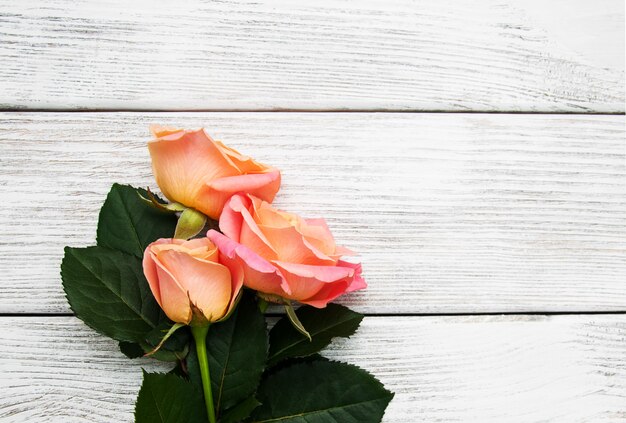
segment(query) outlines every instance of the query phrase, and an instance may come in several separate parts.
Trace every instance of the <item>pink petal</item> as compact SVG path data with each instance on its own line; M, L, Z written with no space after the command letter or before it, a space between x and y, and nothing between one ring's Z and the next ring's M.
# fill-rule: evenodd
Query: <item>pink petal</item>
M322 308L326 307L328 303L347 292L347 287L348 283L344 281L328 284L323 287L316 294L309 298L304 300L300 300L301 303L310 305L317 308Z
M280 187L281 178L279 170L273 170L266 173L255 173L224 177L210 181L207 185L213 192L225 194L228 198L234 194L240 192L253 195L263 200L271 203Z
M340 260L337 264L338 266L347 267L354 269L354 276L352 281L347 290L347 292L351 292L367 288L367 284L365 280L361 276L362 271L362 267L360 263L352 263L345 261Z
M236 305L236 301L243 286L244 277L244 273L243 268L240 264L220 253L220 262L224 265L230 270L231 276L231 292L232 290L231 300L226 311L225 315L228 315Z
M269 260L275 259L277 254L271 246L269 242L256 223L249 210L252 206L252 201L254 197L250 196L234 195L226 205L220 218L220 228L225 235L234 240L245 245L263 257Z
M259 225L259 227L267 239L269 243L277 253L278 259L282 262L298 263L310 265L334 265L335 261L321 252L305 239L302 235L296 228L292 226L281 228Z
M237 242L239 242L241 230L243 222L242 210L246 210L250 206L250 201L248 198L241 195L234 195L226 204L222 211L219 221L220 230L228 237Z
M202 204L201 208L195 207L216 219L221 215L225 205L231 197L239 192L258 196L268 201L273 200L280 186L280 174L277 170L269 173L263 173L251 174L228 176L215 179L208 182L200 189L197 195L197 203Z
M313 297L328 284L339 284L344 288L339 295L345 291L354 273L354 269L347 267L306 265L275 261L274 265L279 269L289 285L291 292L287 297L294 300L301 301Z
M361 276L361 268L359 264L352 280L346 283L346 285L340 282L332 284L328 284L324 287L315 295L305 300L301 300L300 302L319 308L324 308L327 304L343 294L366 288L367 286L366 282ZM342 262L345 264L348 262Z
M236 242L222 234L214 230L210 230L206 235L217 247L224 256L224 264L232 268L236 263L242 267L244 274L244 285L250 288L261 292L283 296L285 294L284 290L289 292L289 287L286 282L281 273L275 266L252 250L243 245Z

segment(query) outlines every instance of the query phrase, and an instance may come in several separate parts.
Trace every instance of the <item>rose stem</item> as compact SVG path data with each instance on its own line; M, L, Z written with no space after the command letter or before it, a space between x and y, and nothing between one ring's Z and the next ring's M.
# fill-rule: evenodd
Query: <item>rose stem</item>
M196 347L198 361L200 367L204 396L208 417L210 423L215 423L216 421L211 387L211 383L206 348L206 338L209 328L208 324L207 326L192 326L191 329L194 339Z

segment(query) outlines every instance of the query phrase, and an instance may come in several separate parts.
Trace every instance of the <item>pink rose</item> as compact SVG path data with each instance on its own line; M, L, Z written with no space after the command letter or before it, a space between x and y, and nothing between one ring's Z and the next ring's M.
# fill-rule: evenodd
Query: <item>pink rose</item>
M235 266L227 267L219 263L219 252L213 243L207 238L186 241L178 239L160 239L150 244L144 252L143 269L153 295L167 316L174 322L186 324L202 324L216 321L226 316L234 306L243 284L243 272Z
M323 219L307 219L272 208L268 203L251 195L234 195L225 206L219 222L222 233L212 230L207 235L220 250L223 263L232 268L243 267L245 285L260 292L294 300L320 308L325 307L328 302L345 293L365 288L366 284L361 275L361 265L340 260L340 256L352 253L344 248L337 246L332 235Z
M271 202L279 189L281 178L278 170L255 161L251 158L243 155L208 136L203 129L193 131L155 126L150 129L156 138L147 144L152 160L152 166L156 181L162 192L169 200L197 210L214 219L218 219L224 204L234 194L239 192L252 194L266 201Z

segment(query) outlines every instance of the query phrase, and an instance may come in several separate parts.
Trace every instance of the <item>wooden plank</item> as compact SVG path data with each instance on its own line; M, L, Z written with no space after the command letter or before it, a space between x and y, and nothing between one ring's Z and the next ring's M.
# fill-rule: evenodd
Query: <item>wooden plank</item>
M23 2L0 0L0 107L8 108L188 110L266 110L287 109L310 110L434 110L624 112L624 2L620 0L577 1L565 0L479 0L466 3L450 0L384 0L301 2L278 0L209 2L200 0L169 3L117 0L38 0Z
M160 114L114 113L0 113L0 306L3 313L69 312L60 284L59 267L64 245L83 246L94 244L98 211L113 181L155 188L145 142L149 139L148 124L157 122L190 127L206 126L220 140L282 170L284 183L276 203L279 207L309 216L326 216L339 242L361 253L369 289L347 297L343 302L366 313L428 313L533 311L626 310L626 159L625 120L624 116L463 114L212 113Z
M387 412L383 422L524 422L617 422L626 419L626 315L594 315L589 316L375 317L366 318L357 334L348 340L336 341L324 355L353 363L372 372L396 394ZM141 367L151 371L166 370L170 367L143 360L130 361L119 353L115 342L97 335L73 317L4 318L0 319L0 387L3 393L0 399L0 419L5 423L30 421L47 422L132 422L133 403L141 382Z

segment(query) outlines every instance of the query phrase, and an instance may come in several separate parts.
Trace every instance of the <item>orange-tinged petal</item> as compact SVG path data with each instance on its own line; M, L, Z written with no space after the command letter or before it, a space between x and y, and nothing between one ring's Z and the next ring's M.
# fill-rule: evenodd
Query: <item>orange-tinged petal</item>
M159 295L161 299L161 306L166 315L174 322L189 324L191 320L192 314L187 294L175 278L159 261L155 261L156 265L159 282Z
M220 211L228 199L235 194L240 193L246 193L257 197L271 203L280 187L281 179L280 172L276 170L266 173L254 173L217 178L207 182L206 187L201 190L200 195L206 198L215 198L214 202L219 205Z
M286 262L315 265L334 265L335 261L324 254L312 245L299 233L295 227L279 228L267 227L263 225L259 225L260 230L262 231L272 248L277 252L278 260Z
M147 280L152 293L156 300L159 305L163 307L160 294L159 281L157 270L157 266L153 254L150 250L150 246L145 250L142 263L143 267L144 274Z
M180 128L158 125L154 124L156 125L150 125L149 129L153 136L157 138L173 134L173 133L184 132L185 130Z
M238 169L227 160L211 138L209 138L203 130L167 133L159 132L164 135L148 143L148 147L152 158L153 171L158 185L165 196L171 201L179 202L207 214L212 211L211 217L217 218L211 201L204 198L200 199L199 194L211 180L225 177L239 175Z
M220 264L199 259L178 251L168 250L159 255L160 262L167 268L180 284L184 291L188 293L189 298L194 305L202 311L207 320L214 321L223 317L230 303L231 295L231 277L229 269Z
M232 148L227 146L220 141L216 139L216 143L224 155L226 155L233 163L243 173L256 173L263 172L269 168L269 167L261 163L257 162L253 159L240 153L236 150Z
M336 246L334 238L324 219L306 219L300 229L300 230L303 235L309 242L326 255L331 256L336 254Z
M194 315L191 305L199 309L208 321L215 321L223 317L234 304L234 298L239 292L243 283L241 270L232 275L228 268L219 262L219 250L208 238L199 238L187 241L178 239L160 239L149 245L144 254L143 268L151 289L159 304L169 318L179 323L190 324Z

